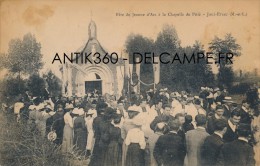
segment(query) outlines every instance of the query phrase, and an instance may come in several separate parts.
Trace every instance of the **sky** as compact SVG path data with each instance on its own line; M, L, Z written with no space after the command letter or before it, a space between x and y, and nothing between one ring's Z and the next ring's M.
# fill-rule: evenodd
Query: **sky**
M88 37L88 26L91 19L97 24L97 38L103 47L109 52L115 52L120 53L125 47L125 42L128 35L132 33L141 35L151 38L155 40L158 34L161 30L164 24L171 24L175 27L180 40L183 47L193 45L196 40L200 40L207 50L208 44L215 36L223 38L225 34L230 33L237 39L237 43L242 47L241 56L234 60L234 70L252 71L255 67L260 71L260 0L249 0L245 1L235 0L223 1L211 0L205 1L201 0L197 1L180 0L172 1L103 1L61 0L51 1L45 0L27 1L21 0L19 1L12 0L8 1L1 1L0 12L0 53L6 53L8 49L8 44L11 39L17 38L21 38L27 33L31 33L35 35L37 41L41 43L44 64L44 70L52 69L58 75L58 64L51 64L56 53L62 54L74 52L86 44ZM173 16L174 13L193 13L206 14L199 16ZM207 13L217 13L228 13L228 16L214 16L206 17ZM132 17L132 13L141 14L153 13L158 16L141 16ZM230 12L243 13L247 16L229 16ZM131 16L118 16L117 13L125 14L130 12ZM167 16L162 16L163 12Z

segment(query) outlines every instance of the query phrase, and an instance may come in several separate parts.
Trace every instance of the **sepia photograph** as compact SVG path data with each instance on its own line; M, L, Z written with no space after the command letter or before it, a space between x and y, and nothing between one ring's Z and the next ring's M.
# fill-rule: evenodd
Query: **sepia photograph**
M107 0L0 0L0 166L260 166L260 0L230 0L222 1L200 0L169 0L161 1L135 0L129 1Z

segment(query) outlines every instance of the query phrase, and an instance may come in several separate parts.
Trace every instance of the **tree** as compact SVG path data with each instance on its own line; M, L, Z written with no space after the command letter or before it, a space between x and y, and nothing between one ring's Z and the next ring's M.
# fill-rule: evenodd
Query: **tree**
M199 90L201 86L213 86L214 82L214 76L212 72L211 67L210 65L206 63L206 59L205 58L203 62L202 60L198 63L188 63L178 64L180 63L173 64L175 67L173 74L174 79L174 83L167 85L170 87L172 84L172 90L187 90L191 92L193 91L195 92ZM190 59L193 54L195 55L198 53L204 53L203 44L202 46L200 42L196 41L194 45L181 48L178 49L178 54L181 59L185 56L184 55Z
M225 35L224 39L218 38L220 37L215 37L209 44L209 49L213 52L215 56L215 60L218 61L219 56L217 55L220 53L233 53L234 57L240 56L241 54L241 46L238 44L237 43L235 38L229 33ZM232 67L232 63L227 63L224 61L220 61L220 62L218 65L219 69L218 78L218 82L219 86L225 86L229 88L232 86L234 75L234 73ZM228 79L229 77L230 75L230 79Z
M37 74L34 74L30 76L27 82L27 86L30 93L34 96L45 96L46 94L46 89L45 91L46 85L46 83L44 79L42 78Z
M169 53L171 55L167 56L163 56L163 60L165 61L172 60L175 52L177 52L180 47L180 42L176 29L172 26L174 25L165 24L163 27L161 33L160 31L155 42L155 48L157 56L162 53L165 52ZM176 65L163 64L159 64L161 65L160 70L160 82L162 86L166 86L172 84L176 82L175 78L175 74L178 74L174 71L178 68Z
M215 36L215 37L209 44L209 49L214 53L216 61L217 59L217 62L219 57L218 54L221 53L234 53L232 54L236 57L241 55L241 47L240 45L236 43L236 39L229 33L225 35L224 39L220 39L219 37ZM228 65L233 65L230 63L225 63L223 60L223 63L218 64L220 67Z
M161 33L160 31L155 42L156 49L157 53L161 53L163 51L171 52L175 52L180 46L180 40L179 40L177 32L174 26L173 25L165 24L163 27Z
M147 52L154 52L154 42L153 40L142 36L143 35L135 34L130 34L127 39L126 42L126 51L128 52L129 56L130 63L132 63L133 58L133 54L134 52L139 53L142 55L142 61L140 65L140 80L145 83L147 84L151 84L154 82L153 73L153 67L152 63L150 63L150 64L144 61L144 54ZM142 90L146 90L151 88L151 86L149 86L141 84L140 87ZM147 62L151 62L151 59L150 60Z
M24 35L23 39L12 39L9 43L9 45L8 54L6 54L5 63L5 67L10 71L14 73L26 74L30 75L36 73L38 73L39 69L41 69L43 65L42 60L41 47L40 43L37 42L35 36L31 35L33 34L27 33L29 34Z
M33 34L27 33L29 34L24 35L23 39L13 39L9 42L9 46L8 53L3 55L1 59L3 60L1 65L2 69L3 67L7 69L8 69L8 71L16 75L18 75L18 79L21 80L21 75L31 75L36 73L43 67L41 49L41 44L37 42L35 36L31 35ZM20 83L18 86L20 90Z
M7 102L7 103L11 102L11 103L16 100L20 97L21 97L21 94L25 93L26 89L26 81L22 80L23 79L19 80L20 79L16 77L12 77L8 76L2 80L0 84L1 92L1 101Z
M47 72L49 73L43 75L43 77L47 83L48 87L46 87L51 94L49 95L54 96L58 96L62 94L62 87L61 83L62 84L60 79L51 71Z
M232 86L232 84L234 80L234 73L232 67L233 66L228 66L220 68L219 67L218 78L219 86L223 88L231 88Z

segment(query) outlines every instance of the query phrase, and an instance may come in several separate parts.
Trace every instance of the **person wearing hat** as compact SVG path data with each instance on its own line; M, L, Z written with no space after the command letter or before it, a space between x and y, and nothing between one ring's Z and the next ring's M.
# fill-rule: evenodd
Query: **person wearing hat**
M116 113L116 112L113 108L109 107L108 108L106 104L106 107L102 109L104 109L104 113L102 114L101 115L102 119L99 119L99 115L98 117L94 119L93 124L93 128L95 132L95 144L93 152L91 156L91 160L90 161L89 166L104 165L105 155L107 150L108 144L108 138L106 133L113 118ZM97 120L99 121L96 121Z
M67 110L67 111L64 116L64 121L65 125L63 131L63 135L62 146L61 148L63 153L67 153L72 151L73 145L73 119L71 115L71 113L74 108L72 104L66 104L65 110Z
M74 129L73 146L78 150L78 154L79 156L83 156L86 154L84 154L86 149L87 137L87 130L85 125L84 112L83 108L79 108L79 105L76 105L72 112L74 115L73 121L74 121L73 125ZM78 104L80 104L79 102Z
M186 152L184 143L182 139L177 133L178 130L180 126L179 122L177 120L173 120L168 123L169 131L167 134L163 135L160 136L155 145L155 147L153 153L154 157L156 161L159 166L163 165L167 166L174 165L179 166L183 166Z
M214 102L214 96L212 92L209 92L209 94L206 98L206 99L203 100L203 106L202 104L203 108L207 111L207 113L211 112L211 106Z
M109 125L110 119L104 114L107 114L108 105L104 102L106 101L100 101L99 103L98 101L96 108L97 112L97 116L93 121L93 126L95 142L89 165L100 165L102 157L100 153L103 149L104 148L100 142L102 142L101 139L101 137L107 129L108 123Z
M49 111L47 107L42 103L37 107L38 110L36 112L36 126L38 130L39 131L41 136L44 137L46 136L46 123L47 119L51 117L51 115L47 113Z
M240 108L236 108L236 109L232 111L231 115L228 121L227 130L223 137L224 141L227 142L231 142L237 139L238 137L236 130L237 130L237 126L239 125L241 118L241 113Z
M108 143L109 141L107 150L105 154L103 166L122 166L122 148L123 140L121 137L121 133L120 124L122 117L122 115L120 114L114 114L114 115L110 124L109 125L108 129L106 132L106 133L108 140L109 138Z
M63 136L63 130L65 125L64 120L64 109L63 105L59 104L57 107L57 111L56 112L52 117L52 130L54 130L55 131L57 135L57 139L53 141L57 146L58 144L58 146L62 144Z
M54 106L53 108L51 105L46 105L45 108L45 112L51 116L46 120L46 133L48 137L48 133L52 131L52 129L53 117L52 117L55 113L53 110Z
M145 135L143 131L141 129L142 124L143 126L143 122L142 118L137 115L133 120L132 118L132 123L134 127L127 132L127 137L126 135L125 143L127 147L126 160L125 165L128 166L140 166L145 165L145 152L144 150L146 146Z
M209 134L207 133L205 128L206 126L206 120L207 122L206 116L202 114L198 114L195 118L197 128L193 130L188 131L186 134L186 138L187 160L187 166L200 166L201 164L200 154L201 147L204 141Z
M87 157L91 155L91 152L94 145L94 137L93 122L96 117L97 117L96 104L97 104L96 100L93 100L92 102L91 109L90 109L86 112L85 123L87 130L88 134L87 135L87 142L86 151L87 149L86 155Z
M241 111L241 118L240 123L242 123L251 124L253 117L251 112L252 112L250 108L249 103L247 101L243 100L242 102Z
M123 140L125 140L128 132L129 130L134 128L136 127L133 122L133 121L138 115L140 113L138 107L136 106L130 106L127 111L128 115L128 118L125 119L121 128L121 136ZM122 160L122 165L126 164L125 163L126 157L126 149L127 151L125 143L123 143Z
M231 107L233 106L230 106L234 103L231 97L227 96L226 96L222 102L224 103L222 104L224 108L224 117L226 117L228 119L230 116L232 111Z
M166 92L167 88L165 89L163 89L163 91L160 96L162 103L165 104L169 103L169 94Z
M237 129L238 137L237 139L231 142L224 144L220 151L220 154L218 158L217 165L238 166L255 166L255 158L254 160L255 155L253 149L253 147L249 145L248 140L249 136L251 132L251 125L240 123Z

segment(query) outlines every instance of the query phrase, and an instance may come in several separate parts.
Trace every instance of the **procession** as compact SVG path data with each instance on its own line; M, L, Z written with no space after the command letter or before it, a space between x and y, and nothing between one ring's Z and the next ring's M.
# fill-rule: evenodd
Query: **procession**
M201 87L200 94L194 95L186 91L176 92L171 92L166 88L159 89L154 91L151 89L143 94L130 94L130 98L123 96L117 99L112 95L106 94L103 96L94 92L90 93L83 97L72 96L68 97L52 97L48 96L42 97L34 97L26 94L19 99L14 105L3 105L2 108L7 118L14 118L17 124L26 124L31 131L36 130L40 136L53 142L53 146L57 147L64 153L69 153L76 152L78 157L90 160L89 165L128 166L159 165L157 166L167 165L204 166L211 165L259 165L259 158L253 155L259 152L259 106L256 110L250 107L249 102L243 99L242 103L234 102L225 89L221 90L217 88Z

